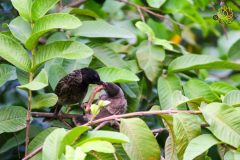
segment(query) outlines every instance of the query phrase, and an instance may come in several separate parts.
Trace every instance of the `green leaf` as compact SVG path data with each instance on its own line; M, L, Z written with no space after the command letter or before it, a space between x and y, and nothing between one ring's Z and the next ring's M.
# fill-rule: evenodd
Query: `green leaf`
M225 104L219 103L211 103L200 109L202 112L205 119L208 123L210 126L209 128L212 133L219 139L224 142L235 147L239 147L240 141L240 110L238 110L232 107Z
M41 132L35 137L34 138L29 144L28 148L29 152L30 152L42 145L45 139L50 133L56 129L55 127L52 127L45 129Z
M15 133L15 136L10 137L12 138L7 139L3 145L1 145L0 150L0 154L1 154L8 151L13 148L18 146L19 145L23 144L25 141L26 133L26 129L25 129L23 130L22 130L17 133ZM29 134L29 138L31 139L35 137L38 133L42 131L42 128L38 126L30 126ZM16 140L17 138L17 142Z
M210 88L215 92L221 95L223 94L224 95L231 91L236 90L237 90L237 88L232 86L229 84L228 83L219 81L220 82L215 82L210 85Z
M125 143L129 142L129 141L128 137L121 133L110 131L89 131L88 134L82 136L80 140L76 143L75 147L79 146L87 142L92 141L100 140L107 141L113 143Z
M43 144L42 155L42 159L51 160L58 160L60 156L62 153L58 152L60 151L60 145L62 140L66 134L67 132L62 128L58 128L53 131L48 135Z
M162 47L151 45L151 43L147 41L145 41L141 43L136 52L136 55L140 68L143 69L147 77L150 81L154 82L158 76L160 74L161 70L162 63L165 58L165 52L162 48Z
M232 106L236 106L239 107L240 105L240 91L238 90L235 90L228 92L224 98L223 101L223 103L225 103Z
M237 41L233 44L229 50L228 54L231 60L235 60L235 61L240 58L239 54L240 50L240 40Z
M147 34L149 40L153 40L155 37L155 35L152 29L145 23L141 21L139 21L135 24L138 29L142 32L146 34Z
M186 149L183 158L184 156L183 160L192 160L206 151L213 146L220 143L220 141L216 139L213 135L209 134L203 134L191 140Z
M17 78L16 75L16 68L10 65L4 64L0 64L0 87L6 83L7 81L14 80Z
M20 130L26 127L26 120L27 110L22 107L16 106L8 106L10 107L5 107L0 109L0 135L1 133L10 132L15 132Z
M93 50L87 46L79 42L69 41L61 41L57 42L54 42L39 48L34 59L35 63L35 65L32 69L34 70L39 66L45 62L52 59L57 58L76 59L83 59L89 57L93 54Z
M17 68L16 70L17 78L19 82L21 85L26 84L29 82L29 73L24 71Z
M58 99L57 95L56 95L53 93L47 93L45 94L41 94L36 96L32 98L31 103L31 109L40 109L54 106L57 103Z
M23 89L35 90L39 90L47 86L48 86L48 77L46 72L43 68L40 73L35 77L33 81L27 84L26 84L19 86L18 87L18 88Z
M84 160L87 155L82 151L80 147L77 147L75 151L74 148L70 146L66 146L66 150L65 159L68 160Z
M150 7L158 8L163 5L166 1L167 0L147 0L147 4L148 3Z
M184 113L179 113L173 116L173 124L174 134L176 138L176 147L178 158L181 159L183 158L183 155L188 144L192 139L198 136L201 132L201 122L198 116Z
M31 12L33 21L35 21L42 17L59 1L60 0L35 0L32 5Z
M158 94L161 107L162 110L168 109L173 107L172 94L177 90L181 90L181 82L179 78L177 76L173 75L168 75L167 77L163 78L164 77L159 77L158 82Z
M129 137L130 141L129 143L123 145L124 148L126 152L131 160L143 160L152 159L156 160L160 159L160 149L158 144L152 132L145 123L144 121L138 118L132 118L128 119L121 119L120 130L120 132L125 134ZM147 148L151 148L152 149L147 149Z
M30 22L31 20L31 12L32 4L32 0L11 0L12 3L14 7L19 13L19 15Z
M88 130L89 130L89 127L85 126L80 126L76 127L67 132L67 133L62 140L60 148L60 152L63 152L67 144L68 145L72 145L82 134Z
M31 62L30 57L29 57L27 52L18 42L7 36L6 35L0 34L0 56L8 61L17 67L27 72L30 70Z
M89 46L94 50L94 56L105 65L108 67L127 68L128 68L128 64L121 58L119 54L116 53L111 49L105 46L98 44L93 44Z
M211 89L209 85L202 81L197 79L190 79L183 87L185 95L186 96L190 99L202 99L207 102L212 102L218 100L219 100L219 98Z
M12 20L8 26L11 32L14 36L16 38L22 42L24 44L31 34L32 31L30 23L29 23L23 19L23 18L19 16L19 17L16 18Z
M28 39L25 44L28 49L33 49L36 45L38 41L38 39L46 33L52 30L60 28L63 29L73 29L78 27L81 25L81 21L76 17L69 14L63 13L57 13L53 14L47 15L39 19L34 25L32 32L32 34Z
M106 141L94 140L96 141L90 141L83 144L78 147L80 147L82 151L87 152L93 151L105 153L114 153L115 151L115 149L111 143Z
M202 55L188 54L179 57L175 59L170 63L168 68L170 72L179 72L188 70L199 69L229 69L240 70L240 64L230 62L221 60L217 58L207 55Z
M94 21L84 21L82 26L72 31L72 34L75 36L92 37L97 38L95 37L112 38L135 38L135 35L126 29L114 26L109 24L103 20L98 20Z
M228 151L224 156L224 160L239 160L240 158L240 152L234 151Z
M139 79L135 74L128 70L124 69L109 67L104 67L97 70L97 71L100 76L101 80L107 82L116 82L114 83L128 82L139 81Z

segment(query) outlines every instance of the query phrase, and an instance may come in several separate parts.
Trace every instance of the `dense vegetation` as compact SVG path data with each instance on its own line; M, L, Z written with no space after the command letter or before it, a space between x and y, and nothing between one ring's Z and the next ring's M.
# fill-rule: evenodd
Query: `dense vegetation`
M240 63L240 22L239 18L240 4L234 0L225 1L195 0L70 0L8 0L0 2L1 21L0 48L0 159L7 160L13 159L50 160L88 160L92 159L101 160L179 160L240 160L240 154ZM78 105L62 108L62 114L57 119L51 118L50 108L56 104L58 97L54 94L54 90L59 80L74 70L89 67L96 70L104 82L113 82L118 84L123 90L128 103L127 114L108 118L120 122L120 127L107 125L99 130L93 130L100 122L94 121L81 126L76 126L71 117L83 114ZM87 102L95 85L91 85L83 102ZM96 113L104 105L104 101L101 105L93 105ZM102 118L101 122L107 121Z

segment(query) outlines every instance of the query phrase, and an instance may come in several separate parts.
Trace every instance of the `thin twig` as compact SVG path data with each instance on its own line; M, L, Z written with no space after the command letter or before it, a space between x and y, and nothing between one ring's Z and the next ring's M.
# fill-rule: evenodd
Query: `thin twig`
M29 135L30 126L31 116L31 105L32 91L30 90L28 90L28 97L27 99L28 103L27 101L28 105L27 109L26 124L26 130L25 145L25 156L27 156L28 152ZM29 75L29 82L31 82L33 78L33 74L31 72Z
M52 118L57 117L53 114L55 113L51 113L39 112L33 112L31 113L32 117L40 118L39 117L49 118ZM63 118L64 119L70 119L80 116L76 114L59 114L58 117L59 119Z
M158 18L163 21L165 19L166 19L172 22L173 23L174 23L180 26L181 27L183 27L183 25L176 21L172 19L158 13L151 11L149 7L141 6L134 3L130 2L127 0L115 0L117 1L125 3L130 5L134 7L138 10L140 10L148 13ZM141 19L142 19L141 11L140 13L139 11L140 15Z
M37 148L32 152L23 158L22 160L27 160L31 158L41 151L42 151L42 146L40 146Z
M104 87L101 85L99 86L97 86L92 93L88 101L86 108L86 112L90 112L91 108L91 106L97 93L101 91Z

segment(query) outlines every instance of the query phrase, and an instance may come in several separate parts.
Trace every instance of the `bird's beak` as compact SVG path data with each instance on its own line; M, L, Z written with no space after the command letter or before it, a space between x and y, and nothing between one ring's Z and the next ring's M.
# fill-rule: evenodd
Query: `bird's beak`
M105 82L101 81L96 84L98 85L103 85L104 83Z

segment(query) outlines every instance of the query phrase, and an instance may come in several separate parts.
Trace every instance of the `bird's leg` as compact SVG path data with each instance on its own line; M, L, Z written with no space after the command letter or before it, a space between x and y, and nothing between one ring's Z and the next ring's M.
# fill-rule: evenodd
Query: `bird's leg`
M86 108L86 112L88 112L89 113L91 109L91 106L97 93L101 91L103 89L104 89L103 85L99 85L101 86L97 86L92 93L87 104Z

